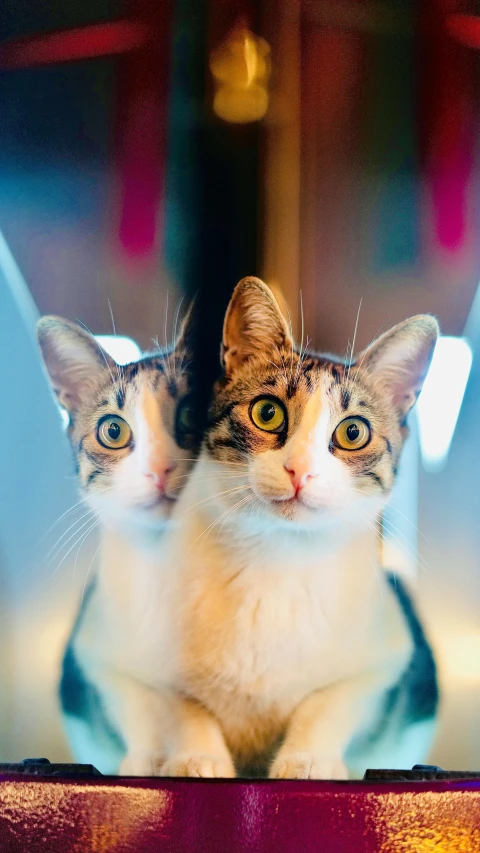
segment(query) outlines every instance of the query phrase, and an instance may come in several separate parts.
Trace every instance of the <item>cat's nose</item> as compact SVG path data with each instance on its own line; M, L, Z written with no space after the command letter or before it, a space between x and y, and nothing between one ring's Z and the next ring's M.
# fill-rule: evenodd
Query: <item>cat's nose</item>
M176 463L170 463L170 465L156 467L150 471L145 472L145 476L152 480L156 488L161 492L165 491L168 479L170 475L176 468Z
M300 465L294 467L290 467L284 464L285 469L290 476L295 492L296 496L302 488L306 485L309 479L315 478L319 474L314 473Z

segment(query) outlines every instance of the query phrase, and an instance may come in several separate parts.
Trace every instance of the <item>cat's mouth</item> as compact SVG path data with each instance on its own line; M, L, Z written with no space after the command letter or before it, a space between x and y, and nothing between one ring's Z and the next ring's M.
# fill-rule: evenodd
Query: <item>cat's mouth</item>
M170 509L177 500L177 497L165 493L158 494L146 501L142 502L137 505L138 509L147 511L163 507Z
M307 510L311 512L315 512L315 508L305 502L302 498L301 493L287 498L270 498L270 502L274 507L278 511L283 515L292 518L298 511Z
M301 492L288 498L270 498L270 503L274 512L289 520L293 521L298 518L309 516L313 521L314 516L325 514L329 515L333 508L330 501L316 501L314 505L303 497Z

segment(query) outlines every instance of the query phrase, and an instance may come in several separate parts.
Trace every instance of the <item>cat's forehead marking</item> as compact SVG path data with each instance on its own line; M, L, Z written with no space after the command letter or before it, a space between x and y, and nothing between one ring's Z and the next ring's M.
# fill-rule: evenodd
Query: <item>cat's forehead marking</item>
M124 387L121 387L117 389L116 394L116 401L118 409L121 410L123 409L125 402L125 391Z
M143 466L148 468L152 464L152 460L170 444L162 415L160 398L147 380L140 384L136 400L135 420L136 449Z
M138 362L119 368L117 373L105 375L105 382L98 404L99 408L113 407L120 412L129 410L132 406L136 406L138 397L144 388L149 388L152 395L156 395L157 399L163 398L163 390L174 402L178 397L184 374L177 371L173 377L174 365L169 369L165 367L165 356L145 356Z
M298 438L302 441L306 443L313 441L318 430L319 423L326 408L328 409L328 403L326 407L325 395L321 392L323 383L319 382L315 393L310 393L304 402L300 412L300 416L295 425L295 429L291 431L296 433Z
M160 409L158 395L155 394L148 382L142 382L138 390L137 401L137 406L138 418L142 420L147 430L152 432L157 430L161 420Z

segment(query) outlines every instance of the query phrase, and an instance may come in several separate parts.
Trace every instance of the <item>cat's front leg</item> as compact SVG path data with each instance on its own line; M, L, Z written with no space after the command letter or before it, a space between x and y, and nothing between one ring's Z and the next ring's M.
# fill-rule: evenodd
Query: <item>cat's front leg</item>
M297 706L291 718L284 741L270 769L269 778L320 779L347 779L349 774L344 759L346 750L353 737L365 724L376 708L379 695L388 682L384 671L342 681L312 693Z
M125 744L126 752L118 770L120 776L159 776L166 759L166 748L170 728L171 710L171 699L167 691L158 690L112 668L97 665L89 670L89 677L98 687L106 715Z
M90 678L101 686L103 703L108 717L122 737L126 747L126 753L119 767L119 774L127 776L186 776L210 778L235 776L234 765L218 722L205 707L192 700L182 696L170 688L156 689L110 668L95 666L89 672Z
M182 776L206 778L231 778L235 776L235 768L221 729L219 723L205 707L190 699L177 696L168 744L168 757L162 767L161 774L167 776Z

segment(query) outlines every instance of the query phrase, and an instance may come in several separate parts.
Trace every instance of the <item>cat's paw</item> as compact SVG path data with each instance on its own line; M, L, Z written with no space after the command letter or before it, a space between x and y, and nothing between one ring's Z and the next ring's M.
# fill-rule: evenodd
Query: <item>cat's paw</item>
M336 757L308 752L292 751L281 750L273 764L269 774L269 778L284 779L348 779L348 772L344 763Z
M188 777L207 778L231 778L235 777L235 770L232 762L229 756L222 756L200 753L179 753L173 756L163 764L161 771L162 776Z
M118 776L126 776L149 777L162 775L161 770L165 761L165 755L157 753L128 753L121 763L118 772Z

